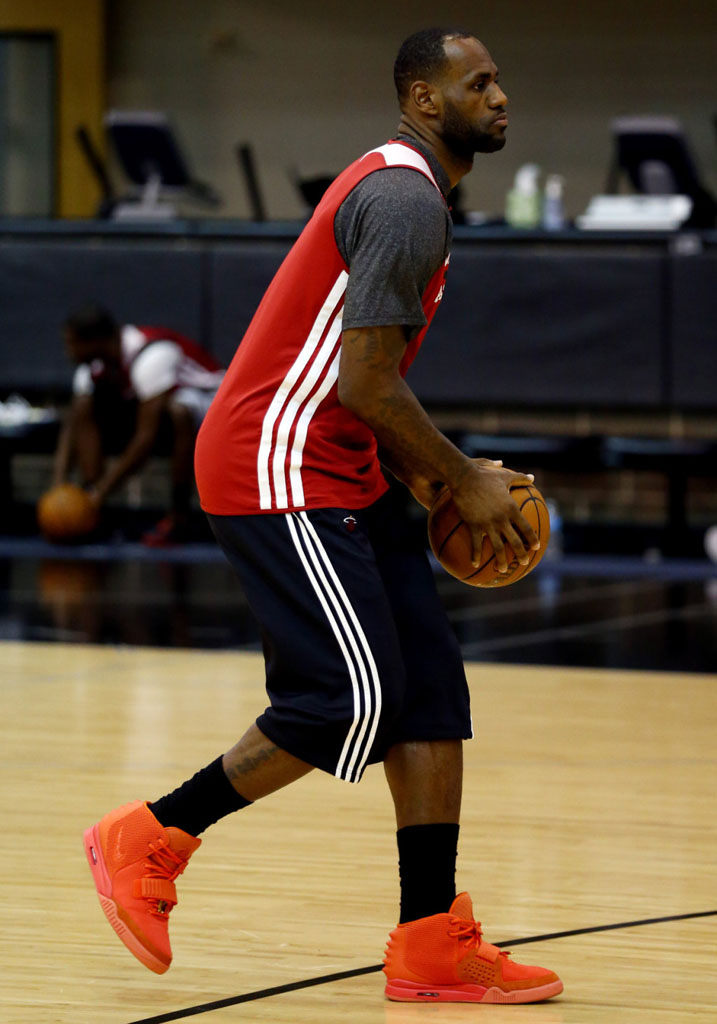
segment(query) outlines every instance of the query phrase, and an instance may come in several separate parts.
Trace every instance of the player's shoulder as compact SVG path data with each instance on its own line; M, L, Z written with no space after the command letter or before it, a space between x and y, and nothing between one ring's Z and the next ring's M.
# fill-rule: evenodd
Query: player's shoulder
M121 325L120 332L120 337L123 348L140 348L146 341L146 336L142 330L133 324L128 324Z
M413 167L388 165L375 169L361 180L358 187L369 197L374 197L378 199L404 200L408 198L442 209L446 208L445 201L439 189L432 179L423 171Z
M334 223L335 237L343 258L350 263L359 246L391 252L425 247L427 242L433 238L442 249L450 229L450 214L445 200L436 183L423 171L411 166L389 164L375 167L360 180L338 208Z
M148 336L143 329L134 325L128 324L122 327L120 331L122 352L125 363L132 363L151 355L152 360L158 358L160 353L173 353L177 351L181 351L181 347L175 339L161 337L161 332L157 332L152 329L152 333Z
M387 166L375 170L362 179L348 200L347 210L362 219L368 217L379 222L403 224L405 230L411 222L420 223L427 227L440 228L450 216L446 202L436 185L421 171L408 167Z
M176 342L169 339L153 339L147 343L146 337L143 343L127 361L131 382L136 391L141 394L149 393L153 387L153 383L158 375L168 375L175 376L181 361L181 348Z

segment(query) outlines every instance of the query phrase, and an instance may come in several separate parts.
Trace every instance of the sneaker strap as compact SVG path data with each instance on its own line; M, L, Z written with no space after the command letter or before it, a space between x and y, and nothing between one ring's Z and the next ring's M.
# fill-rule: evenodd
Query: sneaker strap
M496 962L501 954L502 951L497 947L481 940L476 952L477 957L492 963Z
M145 876L134 880L134 888L133 895L137 898L159 900L176 905L177 901L177 897L176 888L173 882L164 878Z

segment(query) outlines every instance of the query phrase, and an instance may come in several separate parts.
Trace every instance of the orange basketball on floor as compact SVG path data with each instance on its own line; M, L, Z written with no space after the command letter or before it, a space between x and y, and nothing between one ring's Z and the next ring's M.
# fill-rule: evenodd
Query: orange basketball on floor
M37 507L37 518L41 531L46 538L53 541L67 541L77 539L90 533L97 526L98 514L87 493L81 488L72 484L62 484L52 488L40 497Z
M447 486L441 490L429 512L428 521L428 535L432 551L445 570L458 579L472 586L483 587L499 587L511 584L526 576L540 561L546 550L550 534L549 514L544 500L537 487L520 485L511 488L511 494L524 516L534 529L541 542L540 550L530 552L530 560L527 566L521 565L507 543L508 572L500 573L497 569L492 545L488 537L484 537L479 566L473 566L471 559L471 536L468 528L460 517Z

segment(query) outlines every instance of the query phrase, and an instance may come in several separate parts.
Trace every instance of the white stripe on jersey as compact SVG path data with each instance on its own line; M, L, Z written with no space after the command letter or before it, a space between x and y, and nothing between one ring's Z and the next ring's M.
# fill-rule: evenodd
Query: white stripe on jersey
M317 533L306 512L299 512L296 516L304 532L304 539L315 567L332 600L359 664L365 708L363 717L354 690L354 720L348 734L335 772L336 776L351 781L358 781L361 777L376 734L382 707L382 695L379 674L368 640L341 582ZM314 555L317 550L330 578L329 583ZM341 609L342 603L350 621L348 624ZM356 649L356 642L360 645L362 653Z
M303 451L310 422L321 403L333 385L338 380L341 351L340 344L333 360L316 391L307 403L298 421L292 448L289 468L293 503L298 506L304 504L304 494L301 468L303 461ZM338 328L340 335L342 314L340 314Z
M345 291L349 275L342 270L322 306L306 340L271 401L263 420L261 436L257 458L257 473L260 496L260 509L268 509L272 508L272 499L269 464L273 443L274 427L289 396L304 369L313 356L331 316L334 312Z
M375 152L382 155L388 166L408 165L420 171L427 176L442 196L441 190L426 159L412 147L398 143L388 143L369 152L364 156L368 156Z
M276 508L288 508L286 469L286 457L290 433L302 406L311 393L332 356L341 333L343 308L338 311L327 332L322 344L314 358L306 375L287 403L277 431L273 457L273 474ZM300 443L299 455L298 488L292 475L292 500L294 505L302 505L304 501L303 486L300 475L301 456L309 423L318 405L316 394L324 398L334 380L330 380L327 387L325 378L301 415L300 424L304 421L304 435ZM293 467L297 440L295 435L291 463ZM309 412L308 420L305 415L308 408Z

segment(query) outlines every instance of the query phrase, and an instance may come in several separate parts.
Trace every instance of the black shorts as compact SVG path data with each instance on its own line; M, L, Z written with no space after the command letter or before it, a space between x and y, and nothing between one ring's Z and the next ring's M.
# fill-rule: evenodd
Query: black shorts
M346 781L359 782L366 764L381 761L390 746L401 741L464 739L472 737L468 687L458 644L439 599L424 548L390 493L364 510L328 509L250 516L208 516L216 538L237 573L262 632L270 705L256 723L270 741L297 757Z

